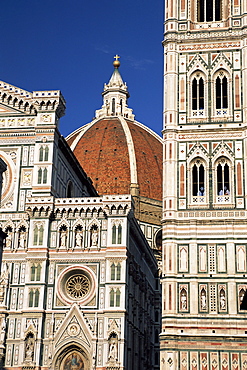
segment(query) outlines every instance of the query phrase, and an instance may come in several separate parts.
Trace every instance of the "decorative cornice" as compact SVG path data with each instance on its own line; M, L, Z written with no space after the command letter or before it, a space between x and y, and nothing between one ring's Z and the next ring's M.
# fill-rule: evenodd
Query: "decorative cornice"
M0 91L1 103L3 107L0 115L8 115L8 113L19 115L20 114L31 115L35 115L39 112L43 112L47 111L51 112L55 112L58 118L62 117L65 113L66 103L64 98L59 90L43 91L36 91L30 92L19 88L9 84L3 81L0 81Z
M185 32L166 32L164 38L163 45L171 41L180 43L183 42L189 42L187 43L194 42L198 40L207 39L211 42L221 43L222 41L226 42L227 39L231 39L230 42L235 43L241 39L247 36L247 28L243 28L245 29L238 30L226 29L228 30L212 29L205 29L202 33L202 30L194 30L192 31L188 30Z

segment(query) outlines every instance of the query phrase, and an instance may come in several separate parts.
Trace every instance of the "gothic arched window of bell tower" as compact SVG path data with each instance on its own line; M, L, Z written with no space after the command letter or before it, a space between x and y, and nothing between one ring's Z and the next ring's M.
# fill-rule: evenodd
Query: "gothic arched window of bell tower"
M217 160L217 161L214 166L215 167L216 185L216 203L229 203L232 201L233 187L233 182L231 178L232 174L231 165L230 161L226 158L222 157Z
M220 162L217 166L217 189L218 195L226 195L230 194L229 179L229 167L227 163L222 163Z
M194 164L192 171L192 175L193 179L192 180L193 188L192 190L193 196L204 196L205 194L205 188L204 171L204 167L202 163L199 162L201 161L196 161L198 162Z
M207 22L220 21L222 18L222 0L198 0L198 6L197 13L198 17L198 22Z
M192 110L196 110L196 111L205 109L204 108L204 82L202 77L199 78L199 79L195 77L192 82Z
M190 116L193 118L201 118L206 116L207 114L207 81L206 77L204 73L200 71L197 71L191 75L190 78L190 109L189 107L190 112Z
M216 79L216 109L224 109L228 108L228 104L227 87L227 80L226 76L218 76Z
M214 74L213 79L212 99L213 105L212 103L213 111L213 116L217 119L220 117L226 117L230 115L231 113L231 93L230 95L232 85L230 75L226 70L221 69Z
M192 162L190 162L188 167L189 169L190 174L188 177L189 184L188 185L189 192L190 204L192 207L197 206L201 206L205 205L208 201L207 187L208 177L207 165L205 161L201 158L197 157L199 158L195 158Z

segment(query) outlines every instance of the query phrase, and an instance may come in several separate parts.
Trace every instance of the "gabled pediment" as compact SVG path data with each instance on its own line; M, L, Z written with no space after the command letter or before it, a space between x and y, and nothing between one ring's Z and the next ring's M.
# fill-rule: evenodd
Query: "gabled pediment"
M222 53L218 55L217 56L212 63L212 73L215 73L217 70L222 69L226 70L226 71L230 72L231 68L232 68L232 64L230 60L226 57L224 53Z
M201 56L200 54L196 54L195 56L190 62L188 66L188 70L190 74L196 71L197 70L201 70L205 72L207 71L208 66L205 60Z
M233 150L231 146L231 143L227 143L222 141L223 142L218 143L218 145L213 149L213 153L212 154L214 159L216 159L221 156L226 156L232 158L234 158L234 154Z
M88 324L85 319L77 304L73 304L70 309L65 318L62 324L58 330L55 335L54 340L55 347L59 347L68 343L75 341L85 347L90 351L92 347L92 341L93 335Z
M196 143L189 149L188 156L187 156L190 162L193 158L199 157L203 158L206 162L209 155L208 150L200 143Z

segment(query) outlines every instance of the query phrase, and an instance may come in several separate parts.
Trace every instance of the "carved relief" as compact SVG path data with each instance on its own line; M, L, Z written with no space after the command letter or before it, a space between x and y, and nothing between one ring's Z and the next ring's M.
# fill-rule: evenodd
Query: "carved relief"
M27 185L28 187L31 186L32 178L32 170L23 170L22 177L22 186L26 187Z

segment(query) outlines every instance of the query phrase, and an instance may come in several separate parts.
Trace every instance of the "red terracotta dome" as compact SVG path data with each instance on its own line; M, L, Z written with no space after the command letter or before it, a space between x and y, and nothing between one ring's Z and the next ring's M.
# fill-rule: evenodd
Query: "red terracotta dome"
M162 142L160 137L142 124L122 117L104 117L96 120L80 128L69 136L67 140L79 162L85 171L92 180L95 187L100 195L107 194L128 194L135 185L139 188L140 196L158 200L162 200Z
M129 95L126 83L124 83L118 69L120 64L114 64L114 71L109 82L104 87L102 108L96 112L96 118L90 123L78 129L67 137L67 141L84 170L92 180L95 187L100 195L107 194L130 194L162 201L162 138L145 126L135 120L132 109L128 108L127 101Z

